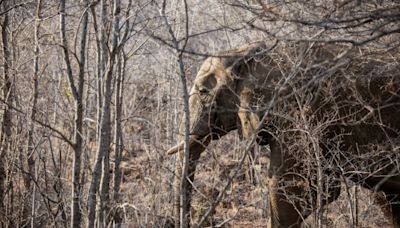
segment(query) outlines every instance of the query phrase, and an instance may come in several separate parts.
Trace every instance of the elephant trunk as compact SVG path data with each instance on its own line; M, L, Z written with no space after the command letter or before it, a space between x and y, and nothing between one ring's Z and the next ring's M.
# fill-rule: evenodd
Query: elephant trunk
M177 157L175 167L175 176L173 185L174 191L174 213L175 227L180 227L181 214L184 210L187 214L182 216L186 216L186 221L190 222L190 210L192 191L193 187L192 184L194 180L195 172L197 164L201 154L205 149L211 140L211 138L207 137L203 139L200 139L196 137L190 137L189 148L189 157L187 177L185 179L182 175L182 167L184 156L184 143L180 143L176 146L172 148L167 152L170 154L177 153ZM181 204L181 198L183 194L185 194L186 204L184 205ZM184 185L186 186L186 190L182 193L182 187Z
M188 144L189 152L188 171L188 175L186 178L182 177L182 167L184 156L184 144L183 138L185 126L185 121L182 121L180 128L181 142L167 151L167 155L171 155L177 153L177 157L175 167L174 190L174 212L175 226L179 228L182 211L186 211L186 221L190 221L189 211L190 207L192 189L193 189L192 185L198 160L200 157L201 152L203 152L211 140L210 134L211 130L210 125L210 112L204 108L198 96L194 96L192 95L189 100L190 114L190 135ZM186 205L181 205L181 200L182 194L186 194ZM187 186L185 192L182 192L182 187L183 185Z
M198 160L201 154L209 143L210 139L206 139L202 144L197 141L190 144L190 149L188 167L188 174L187 178L182 178L182 167L184 156L184 150L178 150L178 152L175 167L174 190L174 211L175 227L180 227L181 209L183 206L188 214L183 215L187 217L186 221L190 222L190 217L189 215L191 202L192 190L193 188L192 183L193 183ZM182 194L186 194L186 205L181 205L181 198ZM184 180L187 187L185 192L181 192L182 188L183 182Z
M190 117L190 129L189 148L193 147L197 144L203 144L204 139L208 137L211 132L211 126L213 122L213 117L212 112L207 105L204 105L198 95L199 94L194 94L189 97ZM180 128L180 136L181 134L180 140L181 142L167 151L168 156L184 150L184 144L183 137L185 130L185 121L182 121Z

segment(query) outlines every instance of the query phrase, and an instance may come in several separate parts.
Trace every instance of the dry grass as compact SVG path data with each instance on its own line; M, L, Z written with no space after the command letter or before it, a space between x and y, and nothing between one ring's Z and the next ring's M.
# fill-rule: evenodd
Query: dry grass
M134 156L125 159L123 163L124 179L122 186L125 222L124 227L166 227L170 225L172 214L172 163L173 157L166 157L158 164L162 167L157 167L158 162L154 156L154 151L148 151L142 150ZM268 159L265 152L269 148L265 147L259 150L255 168L258 179L255 184L249 179L249 163L234 180L212 218L208 221L207 226L238 227L265 227L269 218L267 178ZM235 150L238 141L236 134L232 133L222 140L213 143L203 154L200 160L196 174L195 183L196 188L193 198L191 212L194 221L200 217L211 204L236 165L239 151ZM374 204L372 192L357 186L350 182L348 192L343 184L342 191L337 201L325 206L323 224L328 227L352 227L357 220L357 227L391 227L389 223L378 206ZM309 227L313 227L314 217L312 214L306 221ZM352 213L356 207L357 219L353 218Z

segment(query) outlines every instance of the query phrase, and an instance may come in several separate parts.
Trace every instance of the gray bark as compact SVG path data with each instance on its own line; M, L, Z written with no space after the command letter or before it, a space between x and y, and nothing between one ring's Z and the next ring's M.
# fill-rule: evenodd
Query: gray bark
M120 0L116 0L114 3L114 17L113 22L112 45L111 52L107 64L104 83L103 104L102 102L101 112L100 127L99 144L96 157L95 165L92 176L92 179L89 190L88 203L88 227L95 227L96 207L96 195L100 186L99 180L101 175L100 203L99 214L103 213L103 209L100 205L105 205L109 198L109 169L108 162L109 164L108 155L109 151L111 130L110 125L110 109L112 97L112 76L114 67L115 57L118 51L117 46L119 30L120 4ZM103 167L104 165L103 172L101 172L101 165L104 160ZM99 223L103 223L102 218L99 218Z
M65 23L65 0L61 0L60 5L60 22L62 46L67 70L67 76L69 84L75 103L74 135L73 150L74 150L72 184L73 184L71 214L71 227L79 227L81 223L81 219L82 213L80 209L81 188L82 188L80 181L81 169L82 141L83 131L82 133L83 117L83 100L84 78L84 70L86 59L85 53L86 53L88 19L89 4L87 0L83 0L83 7L84 9L82 21L81 32L79 60L78 85L75 85L72 70L71 63L69 57L68 43L67 43Z
M75 127L74 139L75 145L74 152L74 163L73 171L74 169L73 182L73 207L71 222L71 227L76 227L80 226L81 222L81 215L80 206L81 192L82 184L80 183L81 167L81 161L83 138L82 140L83 134L82 128L83 126L83 107L84 73L86 58L85 54L86 52L88 20L88 10L89 5L88 0L82 0L84 11L81 30L80 51L79 73L78 76L78 88L79 98L76 102L76 106Z
M189 144L190 122L189 97L187 86L183 56L183 52L185 49L189 36L189 27L188 6L186 1L184 0L185 18L185 34L183 46L181 48L177 39L167 18L165 11L167 2L164 0L161 11L162 17L171 37L178 58L179 70L179 74L182 87L182 92L184 103L185 123L184 130L185 134L184 139L184 152L183 156L179 155L178 156L175 173L176 176L174 185L174 211L175 227L188 227L190 222L189 219L188 197L187 193L190 188L188 180L189 176L188 175L190 159Z
M32 186L31 185L32 179L35 179L34 167L35 163L33 156L34 150L33 134L34 130L36 115L36 109L38 94L39 67L39 34L40 22L41 4L41 0L37 0L36 13L35 27L34 36L35 43L34 58L34 70L32 79L33 81L32 102L32 106L30 112L30 120L28 130L28 134L26 154L26 161L21 161L26 163L25 168L26 172L24 180L27 194L32 193ZM23 217L26 223L30 222L32 228L34 225L34 200L34 195L32 194L32 201L26 200L25 205L23 213ZM31 213L31 218L29 218L29 213Z
M115 105L115 120L114 135L115 145L114 149L115 159L114 171L113 182L112 199L114 204L118 204L120 200L119 195L121 181L122 177L120 166L122 154L123 146L122 128L121 123L122 114L123 92L123 84L125 73L125 59L122 53L121 55L120 53L118 61L118 78L117 78L114 101ZM114 213L114 220L116 227L120 227L122 221L122 217L118 209Z
M3 17L1 29L2 41L3 61L4 65L3 68L2 85L2 99L6 102L4 108L2 111L0 143L1 143L0 152L0 211L5 212L4 203L6 194L5 189L6 175L7 175L5 166L6 160L6 155L8 151L9 144L9 140L11 136L11 129L12 125L11 120L12 120L11 111L10 107L12 103L12 79L10 71L11 64L11 53L9 45L9 38L10 34L9 20L8 13L4 13ZM2 227L7 226L7 222L0 217L0 226ZM5 1L2 5L5 10L7 7L7 3Z
M103 81L106 71L106 65L108 61L108 47L107 43L108 37L107 33L108 15L107 11L108 7L107 1L102 0L100 1L101 9L101 17L99 45L100 49L99 53L99 64L98 69L99 67L99 72L97 82L97 92L98 110L97 114L98 126L97 131L98 129L98 140L100 137L100 130L101 110L102 106L104 85Z
M105 222L105 215L107 215L109 211L110 191L110 152L109 147L104 148L103 168L100 187L100 194L99 221L103 223ZM106 85L107 89L111 90L112 79L113 69L115 68L110 66L114 65L116 57L118 54L116 49L117 47L119 35L119 29L120 5L120 0L114 1L113 12L114 19L113 22L112 47L112 52L110 55L109 68L107 74L106 82L111 84L110 85ZM105 96L111 96L107 98L107 103L103 104L108 106L108 121L110 122L105 130L107 131L108 145L110 145L111 129L111 122L110 118L112 93L110 90ZM110 78L110 81L107 80Z

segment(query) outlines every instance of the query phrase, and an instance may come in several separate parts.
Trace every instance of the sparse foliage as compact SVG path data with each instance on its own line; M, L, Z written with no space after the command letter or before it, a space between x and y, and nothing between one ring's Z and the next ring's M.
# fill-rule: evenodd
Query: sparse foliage
M190 127L189 99L192 83L204 59L230 49L260 40L275 43L300 41L320 45L340 45L338 63L322 63L318 66L307 65L315 56L300 56L301 49L280 49L281 67L294 74L313 72L316 78L340 71L356 74L390 74L392 69L398 69L400 21L400 5L397 1L381 0L282 1L268 0L209 0L205 1L185 0L174 1L170 0L78 0L0 0L0 92L0 227L64 227L151 226L155 227L182 226L255 226L267 223L269 216L268 188L269 146L256 144L258 138L250 134L257 126L228 134L220 140L208 141L209 145L202 155L189 153ZM309 186L309 195L302 198L307 201L313 193L318 195L313 218L306 219L311 227L332 226L345 227L383 226L390 224L379 210L383 197L357 187L350 177L382 168L398 168L399 159L395 151L397 140L370 146L370 153L350 157L337 141L323 142L333 148L331 157L322 156L319 139L326 123L336 119L334 111L318 121L306 115L308 104L315 94L300 94L295 95L296 105L275 112L275 125L283 126L278 120L290 121L293 132L275 136L291 142L287 151L306 151L302 165L318 168L307 171L316 179ZM345 50L357 47L362 52L359 69L343 69L340 60L348 54ZM355 98L354 109L365 110L365 121L377 110L365 105L376 97L372 94L363 94ZM324 190L340 182L343 191L335 204L322 207L327 196ZM169 157L165 151L182 138L186 139L186 153ZM324 179L325 168L335 166L344 167L343 176ZM398 96L396 85L388 83L385 88ZM338 164L335 156L348 157L347 164ZM242 109L249 121L253 118L247 109ZM387 51L387 56L375 53L377 49ZM268 104L258 104L257 108L265 110ZM199 160L197 167L191 165L193 160ZM287 80L296 89L296 81ZM351 88L345 82L340 88ZM338 87L323 92L335 92ZM398 174L398 169L393 169L392 175ZM364 62L371 60L367 69ZM176 176L182 185L177 186Z

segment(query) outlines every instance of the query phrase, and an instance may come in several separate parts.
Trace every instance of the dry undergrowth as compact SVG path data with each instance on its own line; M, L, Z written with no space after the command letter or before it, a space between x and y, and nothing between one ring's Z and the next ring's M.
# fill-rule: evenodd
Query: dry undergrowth
M132 155L123 161L124 181L122 185L123 199L122 207L125 220L124 227L167 227L171 225L172 205L172 157L164 157L160 164L154 156L154 148L144 146L145 150L139 150L135 156ZM265 151L268 147L263 147L256 154L257 160L254 164L256 174L252 181L248 171L249 165L247 164L242 173L237 176L225 195L224 199L217 208L215 214L208 222L207 226L237 227L264 227L268 220L269 213L268 204L267 174L268 160ZM235 134L230 134L220 141L214 143L202 154L196 175L194 197L191 211L194 220L198 219L211 204L227 180L228 176L236 165L240 153L235 149L235 145L238 141ZM323 224L329 227L351 227L356 223L358 227L391 227L389 223L378 206L374 204L372 192L348 182L346 187L343 183L341 194L337 200L325 207ZM313 228L313 214L305 221Z

